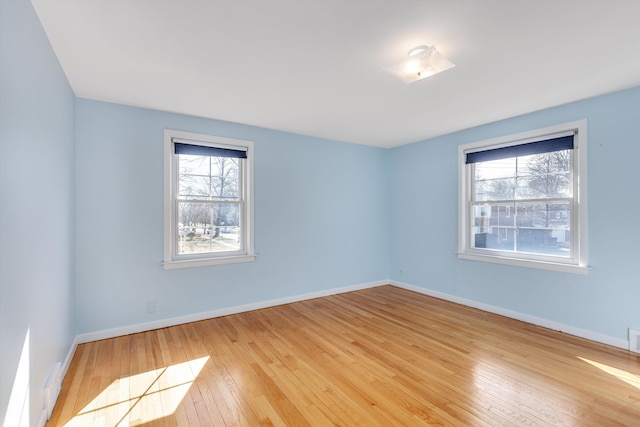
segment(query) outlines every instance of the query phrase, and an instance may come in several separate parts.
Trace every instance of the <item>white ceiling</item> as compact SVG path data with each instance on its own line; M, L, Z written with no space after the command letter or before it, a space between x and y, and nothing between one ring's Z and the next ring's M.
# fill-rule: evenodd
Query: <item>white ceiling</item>
M31 0L76 95L80 97L187 114L373 146L392 147L604 93L640 85L640 0L333 0L232 0L228 1L142 0ZM426 79L407 85L382 69L405 58L409 49L421 44L433 45L457 67Z

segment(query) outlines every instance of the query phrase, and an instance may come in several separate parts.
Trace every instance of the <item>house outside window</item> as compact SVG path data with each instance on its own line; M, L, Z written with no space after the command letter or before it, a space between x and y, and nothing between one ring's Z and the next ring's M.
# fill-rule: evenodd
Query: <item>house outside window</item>
M253 199L252 195L253 159L253 142L247 141L165 129L165 228L164 269L170 269L253 261L255 257L253 249Z
M587 124L584 120L515 135L459 146L459 258L585 274L587 270L586 147Z

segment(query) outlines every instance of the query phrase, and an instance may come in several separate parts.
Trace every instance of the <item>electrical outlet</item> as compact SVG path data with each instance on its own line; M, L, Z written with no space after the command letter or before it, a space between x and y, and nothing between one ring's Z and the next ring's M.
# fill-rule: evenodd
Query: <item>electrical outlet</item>
M155 313L156 309L156 300L148 300L147 303L147 313Z

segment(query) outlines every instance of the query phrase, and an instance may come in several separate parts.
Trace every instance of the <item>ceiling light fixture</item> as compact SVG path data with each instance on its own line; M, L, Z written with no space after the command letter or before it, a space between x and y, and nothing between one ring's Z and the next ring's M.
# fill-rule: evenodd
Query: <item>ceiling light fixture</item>
M456 66L448 60L437 51L435 47L422 45L415 47L409 51L407 59L397 64L385 68L385 70L393 74L406 83L411 83L425 78Z

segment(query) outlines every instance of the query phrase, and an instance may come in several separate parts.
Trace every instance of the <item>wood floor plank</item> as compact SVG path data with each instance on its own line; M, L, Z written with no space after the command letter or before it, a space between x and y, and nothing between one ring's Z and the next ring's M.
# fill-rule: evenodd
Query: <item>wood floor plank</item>
M48 426L188 426L492 426L537 425L640 426L640 355L391 286L383 286L171 327L78 346Z

